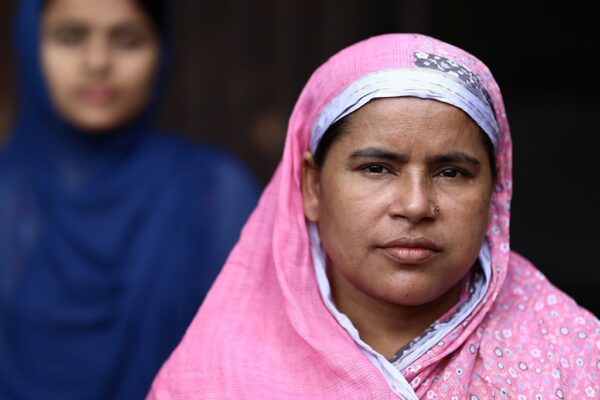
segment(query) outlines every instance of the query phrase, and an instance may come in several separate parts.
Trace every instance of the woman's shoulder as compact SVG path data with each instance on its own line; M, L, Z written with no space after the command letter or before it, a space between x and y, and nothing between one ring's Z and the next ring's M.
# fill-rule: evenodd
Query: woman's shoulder
M488 376L502 380L505 386L509 381L520 386L519 392L532 396L536 393L552 394L560 398L584 398L592 392L598 394L599 387L597 377L600 372L600 323L594 315L577 304L572 298L552 284L532 263L517 253L511 253L506 279L498 296L485 321L480 351Z
M178 134L160 132L152 136L149 145L153 151L159 151L171 160L181 173L193 179L200 179L207 183L212 181L231 182L237 182L242 185L247 185L258 188L257 180L246 164L230 150L216 144L200 143Z
M555 285L529 260L516 252L511 250L506 278L497 298L496 306L513 308L519 311L526 311L531 315L547 316L550 311L559 309L569 313L573 316L582 314L586 319L598 320L589 311L578 305L574 299Z
M549 281L545 276L530 260L511 250L506 278L491 311L491 315L506 316L511 321L510 325L517 327L521 331L533 327L538 328L543 325L555 327L577 323L595 328L596 334L600 334L600 321L591 312L577 304L573 298Z
M205 143L200 143L192 140L180 134L168 132L159 132L152 135L148 143L153 149L162 149L165 153L169 152L176 155L180 161L183 160L196 163L206 163L211 164L218 163L218 165L239 165L241 161L230 151L221 146Z

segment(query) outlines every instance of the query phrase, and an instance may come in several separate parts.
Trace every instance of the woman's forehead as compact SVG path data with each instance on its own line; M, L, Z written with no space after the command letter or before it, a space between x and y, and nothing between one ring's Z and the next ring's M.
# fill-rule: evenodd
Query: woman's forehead
M348 149L356 147L392 147L407 150L413 146L419 146L424 154L430 151L437 152L441 150L452 149L475 150L483 147L480 138L480 130L476 123L465 113L457 107L434 100L407 97L375 99L349 116L344 128L344 134L340 139L341 147Z
M66 20L74 22L83 23L101 27L109 27L120 24L146 21L147 17L139 5L135 1L123 0L104 0L100 2L93 0L52 0L47 6L45 16L55 19Z
M408 129L443 130L477 130L477 124L465 113L457 107L439 101L410 97L398 97L392 98L374 99L350 115L346 126L348 130L354 129L372 131L384 131L388 132L397 130L404 131Z
M384 117L391 120L424 121L441 122L448 121L456 119L474 121L458 107L440 101L409 96L403 96L401 97L377 98L371 100L352 114L354 120L358 116L365 118L380 118Z

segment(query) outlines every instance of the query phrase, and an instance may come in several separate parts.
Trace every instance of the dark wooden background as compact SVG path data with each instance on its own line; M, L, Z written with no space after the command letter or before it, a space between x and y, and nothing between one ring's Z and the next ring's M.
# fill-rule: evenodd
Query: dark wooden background
M431 0L222 0L217 2L181 0L177 10L176 52L168 93L160 117L160 124L200 142L214 143L225 147L242 158L264 185L268 181L279 158L289 114L300 91L313 70L336 51L354 42L372 35L389 32L417 32L429 34L468 50L483 60L492 70L503 91L514 141L514 193L511 247L533 261L554 283L596 314L600 315L600 264L598 253L600 246L600 197L597 190L600 167L596 162L600 139L600 114L597 16L591 6L526 2L486 2L463 0L436 2ZM15 0L2 0L0 10L0 132L8 132L14 109L9 40L10 13Z

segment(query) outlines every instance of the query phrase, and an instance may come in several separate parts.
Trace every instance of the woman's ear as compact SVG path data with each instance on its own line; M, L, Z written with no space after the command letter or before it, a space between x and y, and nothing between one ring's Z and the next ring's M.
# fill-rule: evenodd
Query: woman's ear
M318 215L320 192L320 172L316 165L313 157L310 152L306 152L303 154L302 167L302 191L304 212L306 219L312 222L318 222Z

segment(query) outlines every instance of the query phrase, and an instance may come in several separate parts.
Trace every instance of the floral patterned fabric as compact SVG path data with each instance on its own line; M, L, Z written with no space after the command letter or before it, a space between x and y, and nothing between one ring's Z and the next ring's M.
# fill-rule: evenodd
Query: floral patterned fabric
M512 192L512 148L510 132L499 88L485 65L465 51L430 37L410 34L393 34L375 37L348 47L332 57L313 74L300 96L291 117L282 161L245 228L239 241L180 345L161 370L149 395L150 399L415 399L573 399L600 398L600 323L594 316L548 282L540 272L525 259L510 250L509 237L510 203ZM498 182L492 200L493 218L485 236L490 255L491 274L484 297L463 321L413 362L389 376L375 364L380 361L365 355L348 332L341 327L321 298L314 270L309 235L303 213L300 183L302 154L309 148L311 131L322 110L350 85L371 73L394 69L421 69L436 74L449 74L475 91L480 89L493 110L499 133L497 148ZM416 53L436 57L452 67L423 65ZM473 73L464 80L455 76L467 70Z

